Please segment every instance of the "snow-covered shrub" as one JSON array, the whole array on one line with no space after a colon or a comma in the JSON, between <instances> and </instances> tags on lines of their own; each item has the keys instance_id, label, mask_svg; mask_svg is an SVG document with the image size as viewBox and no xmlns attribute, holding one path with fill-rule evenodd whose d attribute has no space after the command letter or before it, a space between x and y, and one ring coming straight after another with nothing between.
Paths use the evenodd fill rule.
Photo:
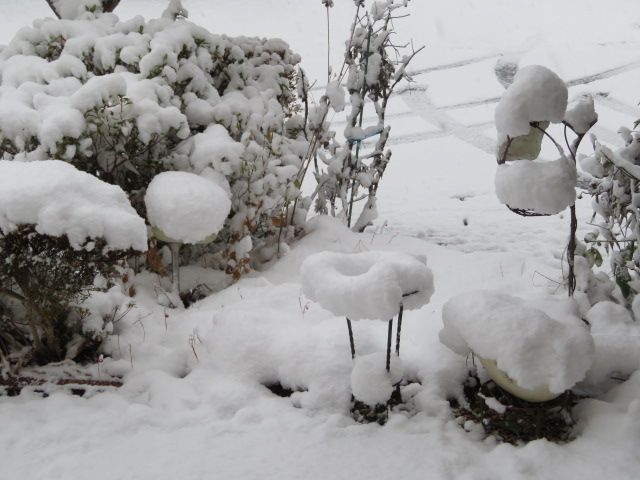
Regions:
<instances>
[{"instance_id":1,"label":"snow-covered shrub","mask_svg":"<svg viewBox=\"0 0 640 480\"><path fill-rule=\"evenodd\" d=\"M98 276L109 280L119 274L117 264L126 257L127 251L102 251L106 245L103 240L92 241L79 249L73 248L66 236L56 237L40 234L31 226L24 226L6 234L0 234L0 249L4 258L0 265L0 305L4 304L4 321L0 321L1 336L13 338L13 345L7 342L7 350L0 348L0 354L11 359L11 354L21 353L26 354L38 363L61 360L69 353L68 348L77 335L82 336L86 347L97 346L103 335L102 324L95 329L86 329L83 320L90 313L79 305L97 288L93 283ZM69 357L74 358L81 352L75 349ZM26 352L20 352L19 347L29 347Z\"/></svg>"},{"instance_id":2,"label":"snow-covered shrub","mask_svg":"<svg viewBox=\"0 0 640 480\"><path fill-rule=\"evenodd\" d=\"M619 131L625 141L625 147L613 149L594 141L595 151L593 155L581 159L581 166L591 177L588 182L588 189L593 198L592 203L597 230L587 235L585 241L590 248L584 248L588 268L596 262L601 263L603 255L597 249L602 248L609 257L613 277L629 307L640 290L640 254L638 248L640 237L640 133L623 127Z\"/></svg>"},{"instance_id":3,"label":"snow-covered shrub","mask_svg":"<svg viewBox=\"0 0 640 480\"><path fill-rule=\"evenodd\" d=\"M497 159L498 165L495 180L496 193L500 201L516 213L525 216L556 214L570 207L570 234L567 248L568 276L568 292L571 297L576 289L575 263L577 219L575 206L577 178L576 156L581 140L597 120L592 96L580 95L568 103L568 87L555 73L543 66L531 65L518 70L512 78L504 82L506 90L495 111L495 121L498 137ZM542 141L545 137L551 140L558 150L559 158L551 161L539 159ZM550 123L562 123L564 127L564 137L568 154L547 130ZM570 145L568 138L568 129L576 135L574 141Z\"/></svg>"},{"instance_id":4,"label":"snow-covered shrub","mask_svg":"<svg viewBox=\"0 0 640 480\"><path fill-rule=\"evenodd\" d=\"M0 354L5 358L20 352L18 347L34 347L26 352L39 362L62 359L67 355L74 357L81 353L82 348L97 344L103 335L103 325L94 319L89 326L83 321L91 313L81 306L91 291L109 287L111 279L118 274L118 263L136 250L147 250L147 234L144 220L139 217L120 188L106 183L61 161L24 162L0 160L0 347Z\"/></svg>"},{"instance_id":5,"label":"snow-covered shrub","mask_svg":"<svg viewBox=\"0 0 640 480\"><path fill-rule=\"evenodd\" d=\"M284 215L287 205L298 197L299 190L293 183L308 145L287 123L297 108L292 84L298 58L283 41L218 35L184 19L186 12L177 0L173 0L162 18L145 21L141 16L122 22L113 14L88 10L73 20L43 19L20 31L0 55L0 150L4 159L21 160L61 159L126 191L138 212L144 216L144 192L152 177L166 170L183 170L218 180L231 193L232 211L216 243L208 248L216 256L209 261L237 276L247 269L250 249L235 247L249 243L265 257L272 256L279 242L292 236L291 219Z\"/></svg>"},{"instance_id":6,"label":"snow-covered shrub","mask_svg":"<svg viewBox=\"0 0 640 480\"><path fill-rule=\"evenodd\" d=\"M357 1L355 19L351 29L351 37L347 40L342 69L333 75L330 68L327 88L320 101L305 112L305 131L311 143L300 178L305 174L312 160L317 187L314 193L316 211L341 216L354 231L362 231L377 217L376 200L377 188L391 158L391 151L386 149L391 127L386 124L385 115L388 101L401 80L411 80L406 71L407 66L421 49L415 50L399 47L393 39L395 33L392 20L398 15L397 9L407 6L407 1L388 0L384 2L374 1L367 12L363 1ZM350 108L346 116L347 125L344 131L345 143L338 141L327 122L329 111L342 112L347 104L345 97L348 93ZM358 219L352 222L355 202L366 200ZM376 115L376 122L371 125L364 125L365 108ZM307 98L308 87L303 74L298 85L303 99ZM369 138L376 143L371 147L363 143ZM324 2L328 13L332 2Z\"/></svg>"}]
</instances>

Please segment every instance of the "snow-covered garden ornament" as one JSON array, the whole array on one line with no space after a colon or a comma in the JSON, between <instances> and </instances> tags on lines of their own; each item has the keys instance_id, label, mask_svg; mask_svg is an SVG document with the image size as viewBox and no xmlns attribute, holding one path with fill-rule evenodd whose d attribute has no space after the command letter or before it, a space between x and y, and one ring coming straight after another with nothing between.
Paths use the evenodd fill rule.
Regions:
<instances>
[{"instance_id":1,"label":"snow-covered garden ornament","mask_svg":"<svg viewBox=\"0 0 640 480\"><path fill-rule=\"evenodd\" d=\"M494 381L511 393L525 400L535 402L551 400L584 379L593 362L594 348L593 340L586 326L579 316L577 304L573 299L547 299L539 301L525 301L517 297L497 292L477 291L462 294L449 300L443 307L443 328L440 333L440 341L456 353L464 356L473 353L480 358L488 373Z\"/></svg>"},{"instance_id":2,"label":"snow-covered garden ornament","mask_svg":"<svg viewBox=\"0 0 640 480\"><path fill-rule=\"evenodd\" d=\"M155 238L170 245L172 256L172 281L174 293L180 294L179 265L179 253L181 244L204 244L212 242L224 225L231 208L231 202L227 193L223 188L207 178L192 173L182 172L164 172L154 177L147 189L145 200L148 220L152 226Z\"/></svg>"},{"instance_id":3,"label":"snow-covered garden ornament","mask_svg":"<svg viewBox=\"0 0 640 480\"><path fill-rule=\"evenodd\" d=\"M336 316L346 317L352 357L355 361L351 379L352 391L355 398L371 407L386 404L402 379L402 369L399 359L403 309L419 309L429 301L434 291L433 276L425 261L413 256L396 252L371 251L356 253L321 252L307 258L301 268L303 290L306 295ZM386 355L376 353L356 358L356 352L352 322L365 319L388 321L388 327ZM395 346L395 356L392 356L393 318L398 315ZM382 365L384 359L384 371Z\"/></svg>"},{"instance_id":4,"label":"snow-covered garden ornament","mask_svg":"<svg viewBox=\"0 0 640 480\"><path fill-rule=\"evenodd\" d=\"M439 335L441 342L457 354L467 357L471 355L479 360L491 381L481 381L474 368L464 387L464 405L455 406L456 415L481 420L486 432L513 443L545 437L558 440L568 440L573 423L570 411L575 401L569 390L585 378L595 359L594 341L587 326L580 317L577 302L571 298L545 298L529 301L499 292L476 291L459 295L449 300L443 307L443 327Z\"/></svg>"},{"instance_id":5,"label":"snow-covered garden ornament","mask_svg":"<svg viewBox=\"0 0 640 480\"><path fill-rule=\"evenodd\" d=\"M518 70L495 110L495 122L498 135L497 168L495 183L496 194L501 202L514 212L523 216L541 216L557 214L570 207L570 234L567 257L569 266L568 284L569 296L573 295L575 288L574 260L576 247L577 218L575 208L577 177L576 159L578 148L584 136L598 120L592 96L583 94L568 102L568 90L566 84L553 72L544 66L530 65ZM551 161L538 159L545 136L552 141L559 153L559 158ZM564 139L569 153L550 135L547 129L550 123L562 123L564 127ZM574 131L575 141L569 143L568 130Z\"/></svg>"}]
</instances>

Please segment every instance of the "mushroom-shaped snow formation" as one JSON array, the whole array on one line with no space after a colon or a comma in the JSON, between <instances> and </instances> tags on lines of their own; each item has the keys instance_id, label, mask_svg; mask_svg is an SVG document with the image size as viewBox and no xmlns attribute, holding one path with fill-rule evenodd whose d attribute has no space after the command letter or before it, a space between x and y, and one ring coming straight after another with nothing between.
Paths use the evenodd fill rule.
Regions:
<instances>
[{"instance_id":1,"label":"mushroom-shaped snow formation","mask_svg":"<svg viewBox=\"0 0 640 480\"><path fill-rule=\"evenodd\" d=\"M545 67L537 65L531 65L519 69L514 78L512 83L506 91L496 108L495 115L496 131L511 138L529 134L530 122L542 122L546 121L558 123L563 120L567 106L568 92L566 85L555 73Z\"/></svg>"},{"instance_id":2,"label":"mushroom-shaped snow formation","mask_svg":"<svg viewBox=\"0 0 640 480\"><path fill-rule=\"evenodd\" d=\"M534 305L519 298L501 293L480 291L463 294L449 300L443 307L443 320L444 326L439 335L442 343L457 353L463 355L473 352L484 360L495 361L496 366L523 389L545 389L552 393L559 394L570 388L583 379L593 363L594 353L594 342L585 325L577 315L577 305L573 299L555 299Z\"/></svg>"},{"instance_id":3,"label":"mushroom-shaped snow formation","mask_svg":"<svg viewBox=\"0 0 640 480\"><path fill-rule=\"evenodd\" d=\"M373 406L377 404L383 404L387 402L393 393L394 385L402 380L403 370L402 363L398 356L394 355L390 356L390 371L385 370L386 353L382 352L377 352L367 355L361 356L356 358L351 375L351 386L354 397L368 405Z\"/></svg>"},{"instance_id":4,"label":"mushroom-shaped snow formation","mask_svg":"<svg viewBox=\"0 0 640 480\"><path fill-rule=\"evenodd\" d=\"M529 209L541 214L556 214L575 203L576 196L577 172L575 164L565 156L553 161L547 161L535 160L531 161L521 160L498 165L495 180L495 191L500 202L512 208Z\"/></svg>"},{"instance_id":5,"label":"mushroom-shaped snow formation","mask_svg":"<svg viewBox=\"0 0 640 480\"><path fill-rule=\"evenodd\" d=\"M407 309L418 309L428 302L434 292L433 275L424 263L415 257L404 253L371 251L372 252L350 253L320 252L307 258L301 268L303 290L306 296L319 303L324 308L337 316L344 316L352 320L367 319L389 320L397 314L401 304Z\"/></svg>"},{"instance_id":6,"label":"mushroom-shaped snow formation","mask_svg":"<svg viewBox=\"0 0 640 480\"><path fill-rule=\"evenodd\" d=\"M78 170L70 164L62 161L50 160L27 162L1 160L0 165L0 232L7 234L16 229L19 225L32 224L39 233L54 236L66 235L71 245L78 249L89 239L103 238L109 248L125 250L131 248L141 251L147 251L147 235L145 223L130 204L126 194L120 187L106 183L94 176Z\"/></svg>"},{"instance_id":7,"label":"mushroom-shaped snow formation","mask_svg":"<svg viewBox=\"0 0 640 480\"><path fill-rule=\"evenodd\" d=\"M221 230L230 211L231 203L227 193L219 186L212 181L195 174L184 172L164 172L155 176L148 186L145 198L148 219L152 226L156 227L170 241L181 243L200 243L206 241Z\"/></svg>"}]
</instances>

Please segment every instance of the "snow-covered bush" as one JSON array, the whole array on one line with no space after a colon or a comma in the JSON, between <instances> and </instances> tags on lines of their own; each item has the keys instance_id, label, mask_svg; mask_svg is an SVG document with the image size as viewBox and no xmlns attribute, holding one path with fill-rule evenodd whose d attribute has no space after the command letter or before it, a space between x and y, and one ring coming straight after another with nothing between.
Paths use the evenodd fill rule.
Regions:
<instances>
[{"instance_id":1,"label":"snow-covered bush","mask_svg":"<svg viewBox=\"0 0 640 480\"><path fill-rule=\"evenodd\" d=\"M613 277L629 307L640 291L640 255L637 244L640 240L640 133L623 127L619 131L625 141L625 146L614 150L596 141L594 155L581 159L581 166L591 177L588 183L589 192L593 198L592 203L597 230L587 235L585 241L590 248L585 248L585 276L590 279L593 275L588 269L596 262L600 263L604 254L608 254ZM599 248L604 250L601 254Z\"/></svg>"},{"instance_id":2,"label":"snow-covered bush","mask_svg":"<svg viewBox=\"0 0 640 480\"><path fill-rule=\"evenodd\" d=\"M94 318L89 326L83 320L91 313L81 306L92 290L110 287L110 279L118 274L118 263L134 250L143 251L147 249L147 235L145 223L130 204L125 193L118 187L107 183L62 161L23 162L0 160L0 285L0 357L11 360L12 354L32 356L35 361L43 362L77 356L83 348L97 344L102 338L104 325ZM101 286L95 284L100 279Z\"/></svg>"},{"instance_id":3,"label":"snow-covered bush","mask_svg":"<svg viewBox=\"0 0 640 480\"><path fill-rule=\"evenodd\" d=\"M328 83L325 93L317 104L306 110L304 129L311 143L304 167L299 178L303 177L313 160L317 188L314 194L316 211L341 216L354 231L362 231L377 217L376 198L377 189L391 157L391 152L386 146L390 133L390 128L385 119L387 104L395 89L402 80L411 80L406 71L407 66L419 51L401 47L393 40L394 32L393 19L399 16L397 9L407 6L407 1L375 1L368 12L363 1L357 1L355 19L351 29L351 37L347 40L343 66L333 75L329 67ZM329 112L343 112L347 103L344 96L348 93L350 108L346 116L347 125L344 131L345 143L338 141L327 122ZM303 74L298 85L303 100L307 98L308 85ZM364 125L365 108L375 114L376 120L374 124ZM366 200L357 221L354 217L354 203ZM372 147L363 143L368 139L376 140ZM324 2L328 12L332 2Z\"/></svg>"},{"instance_id":4,"label":"snow-covered bush","mask_svg":"<svg viewBox=\"0 0 640 480\"><path fill-rule=\"evenodd\" d=\"M215 258L209 260L237 277L248 268L249 252L235 247L250 240L254 250L260 250L262 258L272 256L278 244L292 236L291 218L284 216L287 205L300 195L294 181L308 144L288 126L297 107L292 86L298 58L283 41L216 35L184 19L186 11L174 0L161 18L145 21L141 16L122 22L115 15L87 9L73 20L43 19L20 31L0 55L0 150L4 159L23 160L62 159L103 180L120 186L128 193L135 208L144 216L144 192L152 177L165 170L183 170L219 180L231 194L232 211L216 243L209 247Z\"/></svg>"}]
</instances>

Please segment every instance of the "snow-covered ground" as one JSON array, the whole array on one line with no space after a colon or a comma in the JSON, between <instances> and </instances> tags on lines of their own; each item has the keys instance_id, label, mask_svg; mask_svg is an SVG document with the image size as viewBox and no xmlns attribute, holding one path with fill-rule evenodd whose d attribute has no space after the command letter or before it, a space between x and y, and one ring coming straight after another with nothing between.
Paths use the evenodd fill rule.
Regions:
<instances>
[{"instance_id":1,"label":"snow-covered ground","mask_svg":"<svg viewBox=\"0 0 640 480\"><path fill-rule=\"evenodd\" d=\"M380 216L375 229L356 236L328 218L313 220L308 233L281 260L183 311L162 308L155 303L154 276L136 278L137 306L120 321L128 327L106 346L114 355L100 366L99 376L124 375L124 387L82 398L59 392L44 399L34 392L0 400L0 479L189 479L210 478L241 479L385 479L389 478L516 479L637 479L640 463L640 374L576 408L577 440L563 446L540 440L518 448L483 438L477 428L463 429L452 416L446 398L459 393L466 370L465 361L439 343L442 304L467 290L492 289L530 297L554 291L561 276L560 260L568 232L567 215L523 219L508 211L494 196L495 132L492 113L503 90L493 71L500 56L518 58L521 64L542 64L556 71L570 86L570 93L594 92L600 119L593 132L605 143L620 144L615 131L639 118L640 15L633 0L435 0L410 3L411 17L398 21L399 37L427 47L412 66L416 89L395 97L389 107L394 155L379 189ZM310 254L325 250L344 252L386 250L425 255L434 276L436 293L425 307L405 313L402 352L405 377L418 381L403 390L409 411L392 413L386 426L356 424L349 416L351 358L345 322L304 297L298 269ZM326 37L323 8L319 0L183 0L192 20L220 33L283 37L301 55L309 73L322 86L326 77ZM51 13L43 0L0 1L0 42L7 42L21 25ZM363 320L354 324L357 353L382 352L386 343L386 323ZM331 21L336 64L350 20L353 1L336 0ZM121 17L160 15L166 0L123 0L117 11ZM275 396L264 385L278 382L296 391L289 399ZM640 351L631 329L625 341L632 361ZM588 198L577 203L583 227L589 216ZM198 283L205 272L187 271L182 280Z\"/></svg>"}]
</instances>

